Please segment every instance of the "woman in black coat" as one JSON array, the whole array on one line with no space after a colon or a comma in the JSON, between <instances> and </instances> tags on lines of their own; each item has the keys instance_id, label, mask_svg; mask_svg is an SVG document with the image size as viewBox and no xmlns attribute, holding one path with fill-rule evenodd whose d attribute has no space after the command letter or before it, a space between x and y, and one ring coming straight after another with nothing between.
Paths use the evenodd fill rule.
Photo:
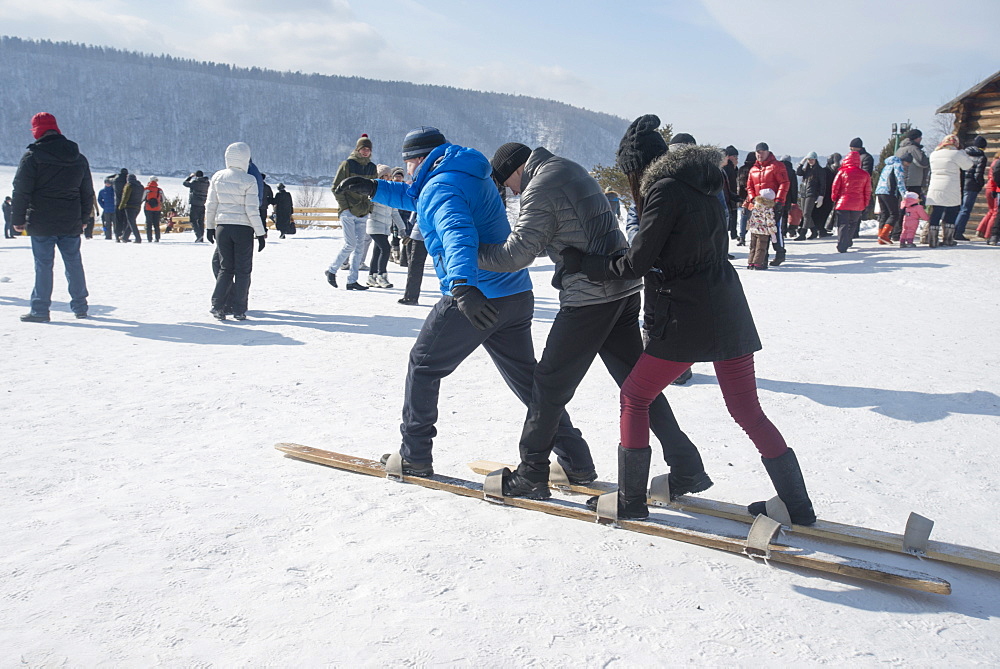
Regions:
<instances>
[{"instance_id":1,"label":"woman in black coat","mask_svg":"<svg viewBox=\"0 0 1000 669\"><path fill-rule=\"evenodd\" d=\"M296 234L296 228L292 221L293 205L291 194L287 192L283 183L279 183L277 187L278 191L273 198L275 222L275 226L280 233L280 238L285 238L286 234Z\"/></svg>"},{"instance_id":2,"label":"woman in black coat","mask_svg":"<svg viewBox=\"0 0 1000 669\"><path fill-rule=\"evenodd\" d=\"M564 252L567 273L577 268L595 282L645 278L645 300L653 306L653 321L645 351L622 387L619 458L619 518L646 518L646 487L650 460L648 408L652 400L695 362L712 362L728 409L759 451L766 469L793 522L805 525L816 521L795 454L763 412L758 401L753 354L762 347L738 276L727 257L728 244L725 212L717 196L723 184L720 150L709 146L674 147L670 152L657 130L660 123L655 115L644 116L633 122L623 138L617 154L618 165L628 177L640 221L639 230L627 252L617 256L583 255L574 248ZM765 503L757 502L748 507L752 514L765 513Z\"/></svg>"}]
</instances>

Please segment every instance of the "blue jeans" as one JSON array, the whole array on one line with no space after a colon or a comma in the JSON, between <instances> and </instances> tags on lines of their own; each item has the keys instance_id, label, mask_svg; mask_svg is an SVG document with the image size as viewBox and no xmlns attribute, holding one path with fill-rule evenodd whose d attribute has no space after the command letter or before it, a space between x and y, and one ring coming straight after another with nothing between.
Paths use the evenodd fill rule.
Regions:
<instances>
[{"instance_id":1,"label":"blue jeans","mask_svg":"<svg viewBox=\"0 0 1000 669\"><path fill-rule=\"evenodd\" d=\"M351 259L348 275L348 283L357 283L359 270L371 239L366 236L366 227L367 219L354 216L348 211L342 211L339 216L343 234L344 243L334 262L329 265L328 272L336 273L344 261L349 258Z\"/></svg>"},{"instance_id":2,"label":"blue jeans","mask_svg":"<svg viewBox=\"0 0 1000 669\"><path fill-rule=\"evenodd\" d=\"M87 300L88 294L80 250L81 244L81 235L62 235L58 236L30 236L35 270L35 284L31 297L31 314L43 316L49 314L53 284L53 270L55 249L57 245L64 263L69 293L71 298L70 305L75 314L87 314L88 307Z\"/></svg>"},{"instance_id":3,"label":"blue jeans","mask_svg":"<svg viewBox=\"0 0 1000 669\"><path fill-rule=\"evenodd\" d=\"M746 237L748 220L751 210L747 208L741 207L739 210L739 239L745 241Z\"/></svg>"},{"instance_id":4,"label":"blue jeans","mask_svg":"<svg viewBox=\"0 0 1000 669\"><path fill-rule=\"evenodd\" d=\"M979 191L964 191L963 195L961 207L955 221L955 237L963 235L965 231L967 223L971 215L972 210L978 198Z\"/></svg>"}]
</instances>

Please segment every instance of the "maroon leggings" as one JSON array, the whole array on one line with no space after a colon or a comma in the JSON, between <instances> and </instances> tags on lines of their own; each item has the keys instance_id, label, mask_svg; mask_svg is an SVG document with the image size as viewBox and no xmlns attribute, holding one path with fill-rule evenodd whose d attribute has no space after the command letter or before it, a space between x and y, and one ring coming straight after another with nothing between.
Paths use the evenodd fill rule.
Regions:
<instances>
[{"instance_id":1,"label":"maroon leggings","mask_svg":"<svg viewBox=\"0 0 1000 669\"><path fill-rule=\"evenodd\" d=\"M734 419L746 433L764 458L775 458L784 454L788 448L781 434L762 411L758 398L752 353L741 357L713 363L727 408ZM641 449L649 447L649 407L654 398L693 364L691 363L665 360L643 353L621 388L621 401L620 437L623 448Z\"/></svg>"}]
</instances>

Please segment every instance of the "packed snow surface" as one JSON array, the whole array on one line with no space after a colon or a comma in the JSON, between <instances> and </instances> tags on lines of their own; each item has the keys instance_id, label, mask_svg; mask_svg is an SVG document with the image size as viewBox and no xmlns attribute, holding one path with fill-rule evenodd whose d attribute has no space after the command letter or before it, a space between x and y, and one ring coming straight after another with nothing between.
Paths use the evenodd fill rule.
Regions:
<instances>
[{"instance_id":1,"label":"packed snow surface","mask_svg":"<svg viewBox=\"0 0 1000 669\"><path fill-rule=\"evenodd\" d=\"M322 273L340 246L339 231L308 230L256 253L248 322L216 322L209 314L211 245L194 243L190 233L165 235L161 244L123 245L97 238L83 243L92 319L74 320L58 259L51 324L23 324L33 279L29 239L4 240L0 248L0 382L6 399L0 431L0 666L588 666L883 664L926 666L1000 665L1000 574L816 541L811 547L929 573L952 582L952 596L926 594L751 560L746 557L404 485L284 458L273 444L286 441L374 459L397 446L407 352L438 290L429 266L419 307L398 305L405 271L390 263L392 289L351 292L330 288ZM765 348L756 356L762 406L798 453L819 516L900 533L911 510L935 520L933 539L1000 551L998 294L1000 251L980 243L940 249L878 247L870 230L849 254L837 254L832 240L790 242L787 264L767 272L745 272L745 247L733 251ZM442 383L435 470L474 479L466 463L478 459L514 462L524 411L481 350ZM746 503L774 494L752 444L728 416L709 364L697 364L690 384L666 390L681 425L699 446L715 485L704 497ZM602 480L616 479L618 391L598 360L568 409L592 447ZM535 345L539 354L558 304L548 259L531 268L536 294ZM164 179L167 195L182 192L178 180ZM13 168L0 168L0 183L9 184ZM653 475L667 470L655 457Z\"/></svg>"}]
</instances>

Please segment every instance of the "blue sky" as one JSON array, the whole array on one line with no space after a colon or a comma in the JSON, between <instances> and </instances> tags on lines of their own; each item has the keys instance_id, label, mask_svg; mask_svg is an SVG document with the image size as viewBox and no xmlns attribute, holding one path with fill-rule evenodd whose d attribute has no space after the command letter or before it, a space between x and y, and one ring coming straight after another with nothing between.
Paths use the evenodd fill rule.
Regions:
<instances>
[{"instance_id":1,"label":"blue sky","mask_svg":"<svg viewBox=\"0 0 1000 669\"><path fill-rule=\"evenodd\" d=\"M710 0L533 2L514 0L490 3L449 0L285 0L279 3L261 0L162 0L154 4L120 0L47 0L43 3L0 0L0 33L23 37L65 40L249 66L439 84L545 97L628 118L651 112L703 142L747 148L766 140L776 153L843 152L851 138L860 135L874 152L887 140L892 122L911 119L932 136L935 108L999 69L1000 61L989 41L998 6L995 0L966 0L952 12L940 0L803 2Z\"/></svg>"}]
</instances>

